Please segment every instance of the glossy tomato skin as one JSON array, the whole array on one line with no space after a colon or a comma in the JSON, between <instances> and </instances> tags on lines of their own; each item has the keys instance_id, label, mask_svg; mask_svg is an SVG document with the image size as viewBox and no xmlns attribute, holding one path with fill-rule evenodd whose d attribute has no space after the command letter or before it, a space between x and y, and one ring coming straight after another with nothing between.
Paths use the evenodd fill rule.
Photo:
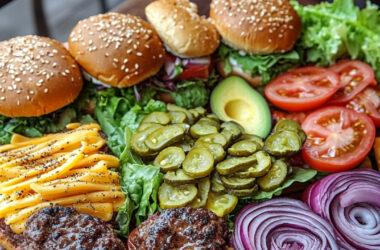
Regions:
<instances>
[{"instance_id":1,"label":"glossy tomato skin","mask_svg":"<svg viewBox=\"0 0 380 250\"><path fill-rule=\"evenodd\" d=\"M276 123L284 119L288 119L296 121L301 124L305 119L308 113L309 112L289 112L291 113L284 112L277 110L273 110L273 109L271 110L272 118L274 121Z\"/></svg>"},{"instance_id":2,"label":"glossy tomato skin","mask_svg":"<svg viewBox=\"0 0 380 250\"><path fill-rule=\"evenodd\" d=\"M376 126L376 127L380 127L380 90L378 87L374 87L370 86L365 89L355 97L351 100L350 100L346 106L346 107L354 110L360 113L366 113L374 122Z\"/></svg>"},{"instance_id":3,"label":"glossy tomato skin","mask_svg":"<svg viewBox=\"0 0 380 250\"><path fill-rule=\"evenodd\" d=\"M340 80L338 74L329 69L315 66L311 67L304 67L293 70L278 77L268 84L265 90L266 97L276 106L287 111L304 111L316 108L327 102L330 97L340 88Z\"/></svg>"},{"instance_id":4,"label":"glossy tomato skin","mask_svg":"<svg viewBox=\"0 0 380 250\"><path fill-rule=\"evenodd\" d=\"M210 64L207 64L203 65L189 65L183 68L183 72L178 76L177 75L177 79L200 79L207 80L209 76L210 68Z\"/></svg>"},{"instance_id":5,"label":"glossy tomato skin","mask_svg":"<svg viewBox=\"0 0 380 250\"><path fill-rule=\"evenodd\" d=\"M339 75L341 85L339 89L331 98L328 103L330 105L344 105L352 99L362 91L369 85L376 85L375 75L373 69L367 64L363 62L356 60L343 60L329 68Z\"/></svg>"},{"instance_id":6,"label":"glossy tomato skin","mask_svg":"<svg viewBox=\"0 0 380 250\"><path fill-rule=\"evenodd\" d=\"M374 140L376 131L374 123L367 115L339 106L328 106L323 108L316 110L307 116L305 120L302 124L303 129L307 135L307 140L303 146L302 155L305 162L311 167L317 170L325 172L337 172L353 168L361 162L371 150Z\"/></svg>"}]
</instances>

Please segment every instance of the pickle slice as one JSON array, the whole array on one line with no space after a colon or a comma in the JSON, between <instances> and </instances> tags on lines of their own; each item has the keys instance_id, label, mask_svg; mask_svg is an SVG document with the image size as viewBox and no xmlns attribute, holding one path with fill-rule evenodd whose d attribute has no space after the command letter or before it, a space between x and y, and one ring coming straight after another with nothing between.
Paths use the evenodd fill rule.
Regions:
<instances>
[{"instance_id":1,"label":"pickle slice","mask_svg":"<svg viewBox=\"0 0 380 250\"><path fill-rule=\"evenodd\" d=\"M249 140L242 140L234 144L229 148L228 149L228 154L234 156L247 156L251 155L260 149L260 145L256 142Z\"/></svg>"},{"instance_id":2,"label":"pickle slice","mask_svg":"<svg viewBox=\"0 0 380 250\"><path fill-rule=\"evenodd\" d=\"M148 130L146 129L154 128L158 128L156 129L163 127L162 125L155 123L142 123L142 125L141 123L137 129L137 132L142 132Z\"/></svg>"},{"instance_id":3,"label":"pickle slice","mask_svg":"<svg viewBox=\"0 0 380 250\"><path fill-rule=\"evenodd\" d=\"M189 184L197 182L197 179L194 178L189 176L181 169L177 169L176 171L171 171L167 172L164 176L164 182L165 182L172 185L178 185Z\"/></svg>"},{"instance_id":4,"label":"pickle slice","mask_svg":"<svg viewBox=\"0 0 380 250\"><path fill-rule=\"evenodd\" d=\"M175 105L170 103L167 104L167 109L169 112L172 111L180 111L185 113L187 117L187 121L189 124L193 124L195 120L194 119L194 118L190 112L186 109Z\"/></svg>"},{"instance_id":5,"label":"pickle slice","mask_svg":"<svg viewBox=\"0 0 380 250\"><path fill-rule=\"evenodd\" d=\"M227 214L233 211L237 204L238 199L236 196L228 194L216 194L212 192L209 192L206 208L211 210L212 211L217 215L220 217L222 217Z\"/></svg>"},{"instance_id":6,"label":"pickle slice","mask_svg":"<svg viewBox=\"0 0 380 250\"><path fill-rule=\"evenodd\" d=\"M197 107L193 110L196 110L201 116L202 114L202 116L206 114L206 109L200 106L198 107Z\"/></svg>"},{"instance_id":7,"label":"pickle slice","mask_svg":"<svg viewBox=\"0 0 380 250\"><path fill-rule=\"evenodd\" d=\"M258 185L255 184L252 188L246 189L230 189L229 192L230 194L240 197L249 196L257 193L258 191Z\"/></svg>"},{"instance_id":8,"label":"pickle slice","mask_svg":"<svg viewBox=\"0 0 380 250\"><path fill-rule=\"evenodd\" d=\"M210 190L210 182L209 178L204 178L197 183L198 191L197 197L188 205L193 208L197 208L206 206L207 201L208 197L208 194Z\"/></svg>"},{"instance_id":9,"label":"pickle slice","mask_svg":"<svg viewBox=\"0 0 380 250\"><path fill-rule=\"evenodd\" d=\"M233 121L229 121L221 124L221 129L222 127L223 131L225 130L230 132L232 136L232 140L235 140L241 136L244 132L244 128L239 124Z\"/></svg>"},{"instance_id":10,"label":"pickle slice","mask_svg":"<svg viewBox=\"0 0 380 250\"><path fill-rule=\"evenodd\" d=\"M187 122L187 118L186 113L185 113L181 111L170 111L168 112L171 122L174 123L185 123Z\"/></svg>"},{"instance_id":11,"label":"pickle slice","mask_svg":"<svg viewBox=\"0 0 380 250\"><path fill-rule=\"evenodd\" d=\"M220 178L223 183L224 186L231 189L248 189L254 186L255 184L255 178L249 178L231 177L221 176Z\"/></svg>"},{"instance_id":12,"label":"pickle slice","mask_svg":"<svg viewBox=\"0 0 380 250\"><path fill-rule=\"evenodd\" d=\"M161 170L165 172L174 170L178 169L181 165L185 158L185 154L183 149L178 147L168 147L160 152L155 159L153 164L156 166L160 167Z\"/></svg>"},{"instance_id":13,"label":"pickle slice","mask_svg":"<svg viewBox=\"0 0 380 250\"><path fill-rule=\"evenodd\" d=\"M189 152L194 146L194 141L190 136L186 135L185 135L183 140L180 141L172 145L174 146L182 148L185 152Z\"/></svg>"},{"instance_id":14,"label":"pickle slice","mask_svg":"<svg viewBox=\"0 0 380 250\"><path fill-rule=\"evenodd\" d=\"M241 140L250 140L255 142L259 144L261 149L262 148L264 147L264 142L262 138L256 135L250 134L244 134L238 139Z\"/></svg>"},{"instance_id":15,"label":"pickle slice","mask_svg":"<svg viewBox=\"0 0 380 250\"><path fill-rule=\"evenodd\" d=\"M189 132L190 126L189 124L183 123L175 123L177 124L172 124L170 125L174 127L176 126L182 128L185 132L187 134Z\"/></svg>"},{"instance_id":16,"label":"pickle slice","mask_svg":"<svg viewBox=\"0 0 380 250\"><path fill-rule=\"evenodd\" d=\"M293 120L287 119L286 119L279 121L275 126L273 130L274 130L274 132L286 130L286 131L290 131L294 132L298 134L300 138L302 143L304 143L306 139L306 135L304 131L302 129L301 125L297 122Z\"/></svg>"},{"instance_id":17,"label":"pickle slice","mask_svg":"<svg viewBox=\"0 0 380 250\"><path fill-rule=\"evenodd\" d=\"M217 163L221 161L225 158L226 154L226 153L224 149L220 144L214 143L206 143L198 140L195 144L194 147L201 147L206 148L210 151L213 156L214 160L214 163Z\"/></svg>"},{"instance_id":18,"label":"pickle slice","mask_svg":"<svg viewBox=\"0 0 380 250\"><path fill-rule=\"evenodd\" d=\"M145 130L134 134L131 138L131 142L130 143L132 150L141 156L150 156L154 154L145 143L146 140L149 135L153 132L161 128L163 128L163 126L158 124L154 125L150 124L150 126L144 129Z\"/></svg>"},{"instance_id":19,"label":"pickle slice","mask_svg":"<svg viewBox=\"0 0 380 250\"><path fill-rule=\"evenodd\" d=\"M216 169L220 175L229 175L234 173L240 170L243 170L255 163L256 163L257 159L255 154L247 157L232 157L225 160L221 162L216 165Z\"/></svg>"},{"instance_id":20,"label":"pickle slice","mask_svg":"<svg viewBox=\"0 0 380 250\"><path fill-rule=\"evenodd\" d=\"M153 151L158 151L170 145L183 139L185 132L183 128L179 126L177 126L170 125L162 128L160 128L154 131L148 135L145 141L145 144Z\"/></svg>"},{"instance_id":21,"label":"pickle slice","mask_svg":"<svg viewBox=\"0 0 380 250\"><path fill-rule=\"evenodd\" d=\"M195 178L201 178L209 175L211 172L213 168L214 164L213 156L210 151L206 148L193 148L187 155L182 165L183 167L184 172L188 175Z\"/></svg>"},{"instance_id":22,"label":"pickle slice","mask_svg":"<svg viewBox=\"0 0 380 250\"><path fill-rule=\"evenodd\" d=\"M218 133L218 128L215 126L209 124L196 122L196 124L192 125L190 129L190 133L193 138L198 138L206 135Z\"/></svg>"},{"instance_id":23,"label":"pickle slice","mask_svg":"<svg viewBox=\"0 0 380 250\"><path fill-rule=\"evenodd\" d=\"M211 191L215 192L213 193L218 193L218 194L222 193L226 193L226 191L227 191L222 182L218 173L216 172L214 172L211 177Z\"/></svg>"},{"instance_id":24,"label":"pickle slice","mask_svg":"<svg viewBox=\"0 0 380 250\"><path fill-rule=\"evenodd\" d=\"M271 158L266 151L260 151L255 154L257 158L257 163L242 171L235 172L232 176L241 177L239 178L259 177L264 175L270 170L271 166Z\"/></svg>"},{"instance_id":25,"label":"pickle slice","mask_svg":"<svg viewBox=\"0 0 380 250\"><path fill-rule=\"evenodd\" d=\"M265 191L270 191L278 187L285 181L287 174L287 165L284 161L280 160L276 160L271 168L267 174L257 179L257 182L261 189Z\"/></svg>"},{"instance_id":26,"label":"pickle slice","mask_svg":"<svg viewBox=\"0 0 380 250\"><path fill-rule=\"evenodd\" d=\"M165 112L160 112L156 111L147 115L142 119L141 124L146 123L155 123L159 124L166 125L170 122L170 116Z\"/></svg>"},{"instance_id":27,"label":"pickle slice","mask_svg":"<svg viewBox=\"0 0 380 250\"><path fill-rule=\"evenodd\" d=\"M177 208L185 206L190 203L196 198L198 191L195 185L193 184L189 184L178 186L173 186L164 182L160 187L159 190L158 195L160 206L161 208L166 209L173 208Z\"/></svg>"},{"instance_id":28,"label":"pickle slice","mask_svg":"<svg viewBox=\"0 0 380 250\"><path fill-rule=\"evenodd\" d=\"M213 133L215 134L204 135L206 136L202 136L196 141L198 142L211 143L215 143L219 144L224 147L226 146L227 142L226 138L221 134L219 133Z\"/></svg>"},{"instance_id":29,"label":"pickle slice","mask_svg":"<svg viewBox=\"0 0 380 250\"><path fill-rule=\"evenodd\" d=\"M283 156L290 156L296 153L301 150L302 144L301 140L298 135L297 133L291 131L281 130L283 131L279 131L275 132L268 137L265 142L265 150L271 154L271 155L276 156L282 157Z\"/></svg>"}]
</instances>

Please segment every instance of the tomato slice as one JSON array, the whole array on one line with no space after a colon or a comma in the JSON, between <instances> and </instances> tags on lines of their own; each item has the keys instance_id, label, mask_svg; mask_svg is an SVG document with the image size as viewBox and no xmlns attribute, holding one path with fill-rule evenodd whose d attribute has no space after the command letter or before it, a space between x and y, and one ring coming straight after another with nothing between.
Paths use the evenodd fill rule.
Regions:
<instances>
[{"instance_id":1,"label":"tomato slice","mask_svg":"<svg viewBox=\"0 0 380 250\"><path fill-rule=\"evenodd\" d=\"M340 85L339 76L332 70L320 67L313 66L309 67L300 68L291 71L280 76L275 79L266 87L265 92L266 97L276 106L288 111L304 111L318 107L324 103L338 90Z\"/></svg>"},{"instance_id":2,"label":"tomato slice","mask_svg":"<svg viewBox=\"0 0 380 250\"><path fill-rule=\"evenodd\" d=\"M345 104L353 98L359 93L363 90L369 85L376 85L376 82L374 72L370 66L363 62L356 60L344 60L329 68L339 74L340 78L340 88L332 97L327 104L336 105L340 105Z\"/></svg>"},{"instance_id":3,"label":"tomato slice","mask_svg":"<svg viewBox=\"0 0 380 250\"><path fill-rule=\"evenodd\" d=\"M360 113L365 113L371 117L377 127L380 127L380 89L376 87L368 87L351 100L349 102L346 106L346 107L354 110Z\"/></svg>"},{"instance_id":4,"label":"tomato slice","mask_svg":"<svg viewBox=\"0 0 380 250\"><path fill-rule=\"evenodd\" d=\"M353 168L357 165L364 159L371 149L375 138L375 126L373 122L367 115L339 106L328 106L317 110L308 115L302 125L303 129L307 135L307 140L303 146L302 155L306 163L313 168L320 171L331 172L337 172Z\"/></svg>"},{"instance_id":5,"label":"tomato slice","mask_svg":"<svg viewBox=\"0 0 380 250\"><path fill-rule=\"evenodd\" d=\"M210 64L206 64L202 65L187 65L184 69L183 67L183 72L175 79L204 79L204 80L208 79L210 70L209 69Z\"/></svg>"}]
</instances>

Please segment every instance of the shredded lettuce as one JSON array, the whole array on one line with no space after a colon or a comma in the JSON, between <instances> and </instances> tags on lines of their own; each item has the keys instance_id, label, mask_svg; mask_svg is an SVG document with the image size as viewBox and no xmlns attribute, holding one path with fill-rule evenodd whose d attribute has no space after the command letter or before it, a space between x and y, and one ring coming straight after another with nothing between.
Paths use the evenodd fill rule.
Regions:
<instances>
[{"instance_id":1,"label":"shredded lettuce","mask_svg":"<svg viewBox=\"0 0 380 250\"><path fill-rule=\"evenodd\" d=\"M336 0L332 3L325 2L317 5L312 5L302 6L296 1L290 1L301 18L303 29L299 40L296 45L296 50L300 51L304 54L306 62L311 62L323 66L327 66L335 63L338 59L345 58L349 58L361 60L372 66L378 80L380 80L380 13L377 6L367 1L367 7L361 10L355 5L353 0Z\"/></svg>"},{"instance_id":2,"label":"shredded lettuce","mask_svg":"<svg viewBox=\"0 0 380 250\"><path fill-rule=\"evenodd\" d=\"M250 73L252 77L259 75L262 77L262 83L265 84L277 76L288 71L290 69L297 66L300 62L300 57L298 53L294 50L286 53L282 53L266 55L249 55L238 51L222 43L219 48L218 54L220 58L224 63L224 70L228 75L232 70L232 66L230 58L236 62L244 72Z\"/></svg>"}]
</instances>

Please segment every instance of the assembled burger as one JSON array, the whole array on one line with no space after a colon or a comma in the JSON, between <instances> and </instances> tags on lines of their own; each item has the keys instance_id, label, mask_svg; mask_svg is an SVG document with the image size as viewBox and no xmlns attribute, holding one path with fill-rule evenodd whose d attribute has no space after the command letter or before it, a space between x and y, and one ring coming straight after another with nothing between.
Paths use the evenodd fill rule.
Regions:
<instances>
[{"instance_id":1,"label":"assembled burger","mask_svg":"<svg viewBox=\"0 0 380 250\"><path fill-rule=\"evenodd\" d=\"M243 77L254 86L258 86L266 83L278 75L295 66L299 61L300 57L297 52L292 49L301 32L301 22L297 13L287 0L254 0L250 1L242 0L213 0L210 7L210 17L222 37L222 43L218 51L219 61L217 66L219 73L224 76L233 75L239 75Z\"/></svg>"}]
</instances>

